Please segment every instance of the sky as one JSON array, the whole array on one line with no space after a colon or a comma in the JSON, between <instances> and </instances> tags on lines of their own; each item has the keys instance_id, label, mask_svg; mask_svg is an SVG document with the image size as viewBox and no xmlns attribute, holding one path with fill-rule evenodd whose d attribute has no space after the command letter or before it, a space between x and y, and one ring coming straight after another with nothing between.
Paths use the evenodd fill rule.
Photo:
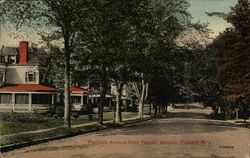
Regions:
<instances>
[{"instance_id":1,"label":"sky","mask_svg":"<svg viewBox=\"0 0 250 158\"><path fill-rule=\"evenodd\" d=\"M215 37L220 33L218 32L223 32L226 28L231 26L221 18L217 17L211 17L206 15L205 12L222 12L226 13L230 12L230 7L234 6L237 2L237 0L187 0L191 5L189 9L188 10L192 17L193 17L192 21L194 22L198 22L199 21L203 23L209 23L208 28L212 30L211 37ZM2 45L9 46L17 46L19 42L19 41L23 40L28 41L35 43L39 42L39 36L38 36L34 34L29 34L29 36L19 37L19 38L11 36L9 28L0 27L0 48ZM20 31L29 30L29 28L25 28Z\"/></svg>"},{"instance_id":2,"label":"sky","mask_svg":"<svg viewBox=\"0 0 250 158\"><path fill-rule=\"evenodd\" d=\"M214 37L218 35L220 33L218 32L222 32L226 29L225 28L232 26L230 24L225 21L221 18L213 16L213 17L206 15L205 12L222 12L227 13L231 11L231 7L235 6L235 5L237 2L237 0L188 0L188 1L191 5L189 9L188 10L191 14L193 18L193 22L197 22L199 21L203 23L209 23L208 28L212 30L214 33L210 36Z\"/></svg>"}]
</instances>

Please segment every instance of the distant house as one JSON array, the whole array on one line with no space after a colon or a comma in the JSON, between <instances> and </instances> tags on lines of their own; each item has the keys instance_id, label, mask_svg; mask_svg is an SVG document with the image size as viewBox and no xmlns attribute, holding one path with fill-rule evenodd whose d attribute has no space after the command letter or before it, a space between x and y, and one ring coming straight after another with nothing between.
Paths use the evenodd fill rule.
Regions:
<instances>
[{"instance_id":1,"label":"distant house","mask_svg":"<svg viewBox=\"0 0 250 158\"><path fill-rule=\"evenodd\" d=\"M72 111L79 111L85 106L87 106L88 102L88 96L89 90L87 89L75 87L70 87L70 99L72 106Z\"/></svg>"},{"instance_id":2,"label":"distant house","mask_svg":"<svg viewBox=\"0 0 250 158\"><path fill-rule=\"evenodd\" d=\"M47 54L43 49L34 47L29 47L29 43L25 41L21 41L18 48L12 47L2 47L0 50L0 111L26 112L43 112L48 110L51 106L55 104L57 96L61 91L52 87L46 86L44 79L44 70L46 66L46 62Z\"/></svg>"}]
</instances>

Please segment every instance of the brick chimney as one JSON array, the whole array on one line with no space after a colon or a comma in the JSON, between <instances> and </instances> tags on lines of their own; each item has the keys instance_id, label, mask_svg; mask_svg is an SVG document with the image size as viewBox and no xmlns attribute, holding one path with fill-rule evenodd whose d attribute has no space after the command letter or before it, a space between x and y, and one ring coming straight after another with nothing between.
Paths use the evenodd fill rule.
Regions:
<instances>
[{"instance_id":1,"label":"brick chimney","mask_svg":"<svg viewBox=\"0 0 250 158\"><path fill-rule=\"evenodd\" d=\"M20 41L19 44L19 63L22 64L26 64L28 60L28 42L26 41Z\"/></svg>"}]
</instances>

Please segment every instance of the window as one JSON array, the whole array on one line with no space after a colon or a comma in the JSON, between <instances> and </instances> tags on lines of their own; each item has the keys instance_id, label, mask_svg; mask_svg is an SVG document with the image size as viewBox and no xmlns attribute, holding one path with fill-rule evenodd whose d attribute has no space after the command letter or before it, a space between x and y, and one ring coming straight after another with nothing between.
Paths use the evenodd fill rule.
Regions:
<instances>
[{"instance_id":1,"label":"window","mask_svg":"<svg viewBox=\"0 0 250 158\"><path fill-rule=\"evenodd\" d=\"M29 95L27 94L16 94L16 99L15 97L16 101L16 104L29 104Z\"/></svg>"},{"instance_id":2,"label":"window","mask_svg":"<svg viewBox=\"0 0 250 158\"><path fill-rule=\"evenodd\" d=\"M81 96L71 96L71 104L81 104Z\"/></svg>"},{"instance_id":3,"label":"window","mask_svg":"<svg viewBox=\"0 0 250 158\"><path fill-rule=\"evenodd\" d=\"M4 82L5 80L5 72L4 71L0 71L0 82Z\"/></svg>"},{"instance_id":4,"label":"window","mask_svg":"<svg viewBox=\"0 0 250 158\"><path fill-rule=\"evenodd\" d=\"M35 82L36 80L36 72L26 72L25 77L25 81L28 82Z\"/></svg>"},{"instance_id":5,"label":"window","mask_svg":"<svg viewBox=\"0 0 250 158\"><path fill-rule=\"evenodd\" d=\"M9 63L12 64L16 64L16 56L9 56Z\"/></svg>"},{"instance_id":6,"label":"window","mask_svg":"<svg viewBox=\"0 0 250 158\"><path fill-rule=\"evenodd\" d=\"M52 94L32 94L32 104L52 104Z\"/></svg>"},{"instance_id":7,"label":"window","mask_svg":"<svg viewBox=\"0 0 250 158\"><path fill-rule=\"evenodd\" d=\"M5 93L7 94L4 93L2 94L0 94L0 104L11 104L12 102L12 94L9 94Z\"/></svg>"},{"instance_id":8,"label":"window","mask_svg":"<svg viewBox=\"0 0 250 158\"><path fill-rule=\"evenodd\" d=\"M83 96L83 103L86 105L88 101L88 97L87 96Z\"/></svg>"},{"instance_id":9,"label":"window","mask_svg":"<svg viewBox=\"0 0 250 158\"><path fill-rule=\"evenodd\" d=\"M0 56L0 61L1 63L5 63L5 61L4 56Z\"/></svg>"}]
</instances>

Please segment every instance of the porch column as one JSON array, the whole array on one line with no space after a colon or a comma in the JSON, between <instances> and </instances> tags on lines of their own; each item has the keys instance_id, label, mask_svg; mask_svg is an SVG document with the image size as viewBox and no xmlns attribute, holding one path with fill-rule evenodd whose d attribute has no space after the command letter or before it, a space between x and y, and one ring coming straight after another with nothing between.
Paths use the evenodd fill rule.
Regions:
<instances>
[{"instance_id":1,"label":"porch column","mask_svg":"<svg viewBox=\"0 0 250 158\"><path fill-rule=\"evenodd\" d=\"M89 104L89 95L87 95L87 104Z\"/></svg>"},{"instance_id":2,"label":"porch column","mask_svg":"<svg viewBox=\"0 0 250 158\"><path fill-rule=\"evenodd\" d=\"M112 107L112 99L113 98L109 99L109 106Z\"/></svg>"},{"instance_id":3,"label":"porch column","mask_svg":"<svg viewBox=\"0 0 250 158\"><path fill-rule=\"evenodd\" d=\"M32 94L30 92L28 95L29 103L28 101L29 105L29 110L31 113L32 109Z\"/></svg>"},{"instance_id":4,"label":"porch column","mask_svg":"<svg viewBox=\"0 0 250 158\"><path fill-rule=\"evenodd\" d=\"M52 94L52 99L51 104L54 105L55 101L55 94Z\"/></svg>"},{"instance_id":5,"label":"porch column","mask_svg":"<svg viewBox=\"0 0 250 158\"><path fill-rule=\"evenodd\" d=\"M81 105L85 104L83 102L84 94L82 92L81 97Z\"/></svg>"},{"instance_id":6,"label":"porch column","mask_svg":"<svg viewBox=\"0 0 250 158\"><path fill-rule=\"evenodd\" d=\"M15 110L15 93L12 93L12 109L14 113Z\"/></svg>"}]
</instances>

